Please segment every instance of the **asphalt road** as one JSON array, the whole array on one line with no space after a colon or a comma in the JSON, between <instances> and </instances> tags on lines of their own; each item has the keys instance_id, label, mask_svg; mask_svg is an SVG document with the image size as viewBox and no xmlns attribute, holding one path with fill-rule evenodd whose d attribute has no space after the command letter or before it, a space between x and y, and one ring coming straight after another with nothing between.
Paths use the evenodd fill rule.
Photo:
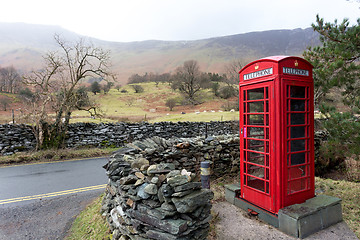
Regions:
<instances>
[{"instance_id":1,"label":"asphalt road","mask_svg":"<svg viewBox=\"0 0 360 240\"><path fill-rule=\"evenodd\" d=\"M63 239L76 216L85 206L102 193L107 182L107 177L102 166L107 162L107 158L97 158L93 159L17 166L0 168L0 239L12 240L35 239Z\"/></svg>"}]
</instances>

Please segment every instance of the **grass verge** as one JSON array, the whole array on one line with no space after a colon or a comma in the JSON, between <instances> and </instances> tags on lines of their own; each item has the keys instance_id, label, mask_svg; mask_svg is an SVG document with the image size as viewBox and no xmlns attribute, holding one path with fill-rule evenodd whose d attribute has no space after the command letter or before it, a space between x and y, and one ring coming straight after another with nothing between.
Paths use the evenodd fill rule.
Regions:
<instances>
[{"instance_id":1,"label":"grass verge","mask_svg":"<svg viewBox=\"0 0 360 240\"><path fill-rule=\"evenodd\" d=\"M349 228L360 238L360 224L359 220L360 212L360 187L359 183L344 181L337 181L329 179L324 179L316 177L315 181L317 193L338 197L342 199L343 217L344 221L348 224ZM71 235L68 239L108 239L110 236L108 231L102 228L105 226L104 220L100 214L101 202L101 198L99 198L81 213L74 223L71 231ZM238 176L232 178L227 176L227 177L222 178L212 181L211 185L215 195L213 201L225 201L224 194L224 183L233 183L238 181ZM216 230L215 225L218 220L217 216L213 216L213 220L211 222L209 239L216 239Z\"/></svg>"},{"instance_id":2,"label":"grass verge","mask_svg":"<svg viewBox=\"0 0 360 240\"><path fill-rule=\"evenodd\" d=\"M87 206L85 210L81 212L74 222L70 230L68 236L64 239L69 240L103 240L112 239L112 237L107 223L105 218L101 216L100 212L101 204L104 194L103 194L94 201L94 202Z\"/></svg>"},{"instance_id":3,"label":"grass verge","mask_svg":"<svg viewBox=\"0 0 360 240\"><path fill-rule=\"evenodd\" d=\"M0 166L4 166L22 164L49 162L61 161L74 159L81 158L86 158L95 157L106 156L110 154L118 148L85 148L83 149L73 149L72 148L70 152L69 149L55 149L45 150L30 152L24 152L18 153L8 156L0 156Z\"/></svg>"},{"instance_id":4,"label":"grass verge","mask_svg":"<svg viewBox=\"0 0 360 240\"><path fill-rule=\"evenodd\" d=\"M356 234L359 239L360 237L360 223L359 219L360 213L360 184L355 182L350 182L342 180L341 181L337 181L329 179L324 179L317 177L315 179L315 185L316 189L319 194L323 194L340 198L342 199L342 205L343 217L344 221L348 224L349 228Z\"/></svg>"}]
</instances>

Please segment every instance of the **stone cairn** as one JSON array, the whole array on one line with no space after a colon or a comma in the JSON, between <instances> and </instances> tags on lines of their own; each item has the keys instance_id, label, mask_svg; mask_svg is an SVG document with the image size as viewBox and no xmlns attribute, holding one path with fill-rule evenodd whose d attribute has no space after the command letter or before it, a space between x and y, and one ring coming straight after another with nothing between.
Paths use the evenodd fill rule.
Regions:
<instances>
[{"instance_id":1,"label":"stone cairn","mask_svg":"<svg viewBox=\"0 0 360 240\"><path fill-rule=\"evenodd\" d=\"M107 171L109 181L103 202L102 213L107 219L113 234L113 238L122 240L133 239L146 239L169 240L176 239L207 239L211 217L210 211L213 194L210 190L201 188L201 183L195 180L199 178L195 173L184 169L176 160L177 164L173 163L167 157L167 162L155 163L153 158L155 152L162 154L174 152L188 152L190 145L194 144L194 140L186 139L177 139L165 140L158 137L132 143L112 155L109 162L104 167Z\"/></svg>"}]
</instances>

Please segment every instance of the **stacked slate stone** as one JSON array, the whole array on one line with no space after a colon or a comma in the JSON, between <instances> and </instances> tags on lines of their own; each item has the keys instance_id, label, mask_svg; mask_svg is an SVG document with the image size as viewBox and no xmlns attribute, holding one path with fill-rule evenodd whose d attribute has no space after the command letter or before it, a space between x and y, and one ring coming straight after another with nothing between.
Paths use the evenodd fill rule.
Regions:
<instances>
[{"instance_id":1,"label":"stacked slate stone","mask_svg":"<svg viewBox=\"0 0 360 240\"><path fill-rule=\"evenodd\" d=\"M166 139L158 137L155 137L141 141L136 141L125 146L136 149L137 149L139 153L153 164L165 162L174 163L177 169L181 169L183 168L191 172L199 172L200 168L200 162L205 161L209 161L211 165L212 175L214 177L222 176L227 173L238 171L240 163L239 140L238 135L219 135L221 136L216 136L189 138L176 138ZM132 158L131 154L127 154Z\"/></svg>"},{"instance_id":2,"label":"stacked slate stone","mask_svg":"<svg viewBox=\"0 0 360 240\"><path fill-rule=\"evenodd\" d=\"M137 150L128 148L122 150L122 155L119 153L115 154L111 161L105 167L110 180L106 190L106 194L103 201L102 212L106 216L113 234L113 239L119 239L123 240L132 239L140 240L145 239L170 240L174 239L206 239L209 229L209 222L211 219L210 211L211 207L210 201L213 197L213 193L207 189L201 189L201 183L194 181L196 175L183 169L182 171L175 170L175 165L171 163L166 163L149 165L149 161L142 157L132 158L125 154L134 153L136 154Z\"/></svg>"},{"instance_id":3,"label":"stacked slate stone","mask_svg":"<svg viewBox=\"0 0 360 240\"><path fill-rule=\"evenodd\" d=\"M30 126L21 124L17 125L9 124L0 125L0 155L11 155L17 152L30 151L34 149L36 145L35 137Z\"/></svg>"},{"instance_id":4,"label":"stacked slate stone","mask_svg":"<svg viewBox=\"0 0 360 240\"><path fill-rule=\"evenodd\" d=\"M99 124L91 123L77 123L69 125L66 144L69 148L85 146L108 147L108 146L117 147L124 146L126 143L153 137L158 136L167 139L174 137L178 137L189 138L199 136L237 134L239 130L238 121L232 121L214 122L216 121L208 123L204 122L181 122L175 123L169 122L149 123L145 122L137 123L103 123Z\"/></svg>"}]
</instances>

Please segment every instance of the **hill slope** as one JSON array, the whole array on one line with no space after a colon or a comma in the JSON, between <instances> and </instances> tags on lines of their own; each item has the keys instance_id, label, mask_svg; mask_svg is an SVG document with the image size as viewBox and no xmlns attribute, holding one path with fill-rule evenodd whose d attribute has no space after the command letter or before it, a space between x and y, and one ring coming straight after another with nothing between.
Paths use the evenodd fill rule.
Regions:
<instances>
[{"instance_id":1,"label":"hill slope","mask_svg":"<svg viewBox=\"0 0 360 240\"><path fill-rule=\"evenodd\" d=\"M307 46L319 44L318 35L310 28L306 29L282 30L276 30L260 32L255 32L243 34L192 41L162 41L156 40L126 43L116 42L109 42L91 38L91 41L96 45L110 50L112 54L113 69L118 75L120 82L125 83L130 75L136 73L142 74L146 72L155 72L160 73L173 71L177 67L187 60L193 59L198 61L202 71L223 73L225 63L235 59L239 59L246 63L255 59L273 55L291 55L300 56ZM74 41L82 37L77 34L56 26L49 26L18 23L0 23L0 66L7 66L11 65L23 71L27 71L41 67L42 63L42 55L47 51L56 49L55 41L52 39L55 33L61 34L67 41Z\"/></svg>"}]
</instances>

